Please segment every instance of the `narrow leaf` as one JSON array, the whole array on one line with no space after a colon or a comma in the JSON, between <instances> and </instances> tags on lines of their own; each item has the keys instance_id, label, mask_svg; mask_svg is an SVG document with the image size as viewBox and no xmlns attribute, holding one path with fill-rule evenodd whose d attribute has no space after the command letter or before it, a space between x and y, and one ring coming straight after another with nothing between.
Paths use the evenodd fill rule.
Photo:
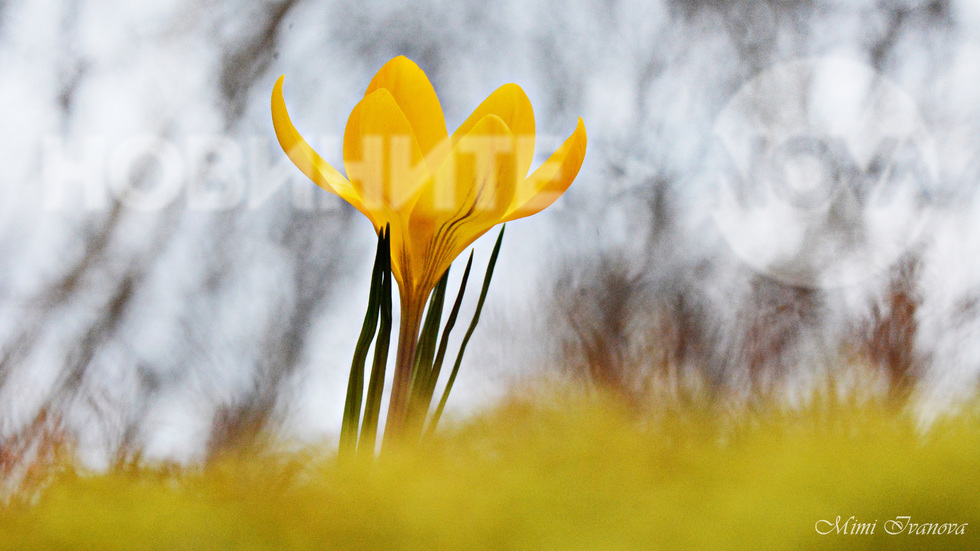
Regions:
<instances>
[{"instance_id":1,"label":"narrow leaf","mask_svg":"<svg viewBox=\"0 0 980 551\"><path fill-rule=\"evenodd\" d=\"M380 326L375 344L374 358L367 393L364 417L358 449L362 453L372 456L376 445L378 423L385 382L385 375L392 330L392 281L390 251L390 230L386 229L384 234L383 275L380 310Z\"/></svg>"},{"instance_id":2,"label":"narrow leaf","mask_svg":"<svg viewBox=\"0 0 980 551\"><path fill-rule=\"evenodd\" d=\"M501 228L489 261L483 284L474 315L462 342L453 368L437 408L429 424L427 431L430 435L434 431L444 410L450 392L457 376L466 347L478 322L487 295L504 234L506 223Z\"/></svg>"},{"instance_id":3,"label":"narrow leaf","mask_svg":"<svg viewBox=\"0 0 980 551\"><path fill-rule=\"evenodd\" d=\"M462 278L457 296L450 314L446 322L440 341L439 347L425 389L426 393L424 399L426 404L430 403L435 389L448 346L450 334L455 325L462 302L473 262L474 254L471 250Z\"/></svg>"},{"instance_id":4,"label":"narrow leaf","mask_svg":"<svg viewBox=\"0 0 980 551\"><path fill-rule=\"evenodd\" d=\"M363 395L365 361L378 324L380 297L383 283L384 247L385 240L383 232L378 239L378 244L371 282L368 306L360 334L355 349L354 356L352 361L340 438L340 454L345 455L352 454L356 449L361 403Z\"/></svg>"}]
</instances>

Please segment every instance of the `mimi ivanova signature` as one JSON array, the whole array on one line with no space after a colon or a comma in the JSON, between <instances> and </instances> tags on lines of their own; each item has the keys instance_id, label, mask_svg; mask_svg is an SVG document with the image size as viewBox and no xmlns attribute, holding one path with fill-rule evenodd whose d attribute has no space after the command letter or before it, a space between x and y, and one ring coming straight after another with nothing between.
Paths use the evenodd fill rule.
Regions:
<instances>
[{"instance_id":1,"label":"mimi ivanova signature","mask_svg":"<svg viewBox=\"0 0 980 551\"><path fill-rule=\"evenodd\" d=\"M922 523L914 522L910 516L898 516L893 519L885 521L882 525L883 532L889 535L964 535L969 523ZM854 515L844 520L840 515L834 520L820 519L815 524L815 529L818 534L823 535L874 535L878 525L878 520L871 522L859 522Z\"/></svg>"}]
</instances>

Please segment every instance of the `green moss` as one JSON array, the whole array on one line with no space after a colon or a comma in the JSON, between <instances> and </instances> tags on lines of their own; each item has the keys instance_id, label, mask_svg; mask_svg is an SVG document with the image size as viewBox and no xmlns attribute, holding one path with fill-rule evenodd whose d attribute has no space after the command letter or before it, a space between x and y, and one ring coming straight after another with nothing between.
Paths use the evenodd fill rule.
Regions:
<instances>
[{"instance_id":1,"label":"green moss","mask_svg":"<svg viewBox=\"0 0 980 551\"><path fill-rule=\"evenodd\" d=\"M133 469L102 475L64 474L45 490L36 504L11 506L0 516L0 547L6 549L623 549L980 548L977 489L980 485L980 416L974 411L946 420L924 435L916 433L914 421L904 410L887 405L815 405L802 412L760 411L721 415L723 407L665 407L639 414L609 398L565 394L530 404L519 399L466 423L447 427L420 449L392 451L373 465L338 463L330 453L243 452L218 458L205 468L180 472ZM911 516L913 522L968 523L965 535L887 535L883 523L899 516ZM874 535L817 535L814 523L839 516L878 523Z\"/></svg>"}]
</instances>

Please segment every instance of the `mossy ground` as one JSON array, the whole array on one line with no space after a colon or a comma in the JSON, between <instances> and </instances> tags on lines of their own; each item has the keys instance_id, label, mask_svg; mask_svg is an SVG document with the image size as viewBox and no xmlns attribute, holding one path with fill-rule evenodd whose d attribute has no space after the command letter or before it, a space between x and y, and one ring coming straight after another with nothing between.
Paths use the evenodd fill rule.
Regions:
<instances>
[{"instance_id":1,"label":"mossy ground","mask_svg":"<svg viewBox=\"0 0 980 551\"><path fill-rule=\"evenodd\" d=\"M277 452L275 445L230 452L197 469L128 468L97 476L66 469L29 504L12 504L0 517L0 549L243 549L752 549L863 548L980 549L980 417L975 408L942 421L922 435L906 409L883 403L814 405L800 412L755 408L734 413L719 406L671 406L639 413L612 398L563 392L546 399L516 399L469 421L445 428L418 450L391 452L372 465L338 462L329 451ZM899 516L911 516L914 522L969 523L963 535L887 535L882 524ZM839 516L878 524L874 535L817 535L814 523Z\"/></svg>"}]
</instances>

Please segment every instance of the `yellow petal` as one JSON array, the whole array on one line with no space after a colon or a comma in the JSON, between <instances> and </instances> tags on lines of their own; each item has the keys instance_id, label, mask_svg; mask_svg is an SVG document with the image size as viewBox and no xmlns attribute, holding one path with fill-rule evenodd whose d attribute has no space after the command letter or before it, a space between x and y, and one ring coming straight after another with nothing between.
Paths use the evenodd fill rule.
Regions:
<instances>
[{"instance_id":1,"label":"yellow petal","mask_svg":"<svg viewBox=\"0 0 980 551\"><path fill-rule=\"evenodd\" d=\"M319 156L303 138L292 124L285 105L282 90L284 76L280 76L274 87L271 100L272 118L277 138L283 150L292 161L308 178L321 187L341 197L370 218L370 214L365 209L357 193L352 186L350 182L333 167Z\"/></svg>"},{"instance_id":2,"label":"yellow petal","mask_svg":"<svg viewBox=\"0 0 980 551\"><path fill-rule=\"evenodd\" d=\"M580 170L586 152L587 136L583 121L579 118L575 131L554 154L525 180L518 185L511 206L502 221L509 221L532 215L549 206L566 191Z\"/></svg>"},{"instance_id":3,"label":"yellow petal","mask_svg":"<svg viewBox=\"0 0 980 551\"><path fill-rule=\"evenodd\" d=\"M408 120L387 89L379 89L363 99L357 104L351 114L346 127L343 146L345 167L351 184L368 210L381 215L385 220L393 223L392 217L397 216L406 220L424 183L428 180L430 175Z\"/></svg>"},{"instance_id":4,"label":"yellow petal","mask_svg":"<svg viewBox=\"0 0 980 551\"><path fill-rule=\"evenodd\" d=\"M438 98L427 76L415 63L403 56L398 56L386 63L374 76L365 93L365 98L380 89L387 89L408 121L422 152L426 155L448 139L444 115Z\"/></svg>"},{"instance_id":5,"label":"yellow petal","mask_svg":"<svg viewBox=\"0 0 980 551\"><path fill-rule=\"evenodd\" d=\"M406 279L407 264L406 255L411 248L412 234L408 230L409 216L424 185L431 178L409 122L387 89L379 89L362 99L353 110L347 124L344 139L344 158L346 170L352 185L359 195L377 232L387 223L391 225L392 273L402 287Z\"/></svg>"},{"instance_id":6,"label":"yellow petal","mask_svg":"<svg viewBox=\"0 0 980 551\"><path fill-rule=\"evenodd\" d=\"M453 145L463 136L467 135L477 123L489 114L495 115L501 119L516 139L517 147L517 174L522 178L526 176L533 160L535 141L535 122L532 106L527 96L521 87L512 83L503 85L487 97L462 124L454 133L452 139Z\"/></svg>"},{"instance_id":7,"label":"yellow petal","mask_svg":"<svg viewBox=\"0 0 980 551\"><path fill-rule=\"evenodd\" d=\"M513 152L514 138L503 121L495 115L487 115L474 125L468 134L461 137L435 176L426 187L415 205L409 223L409 229L413 237L412 257L424 265L413 267L413 282L424 291L430 288L464 249L498 222L512 201L517 175Z\"/></svg>"}]
</instances>

